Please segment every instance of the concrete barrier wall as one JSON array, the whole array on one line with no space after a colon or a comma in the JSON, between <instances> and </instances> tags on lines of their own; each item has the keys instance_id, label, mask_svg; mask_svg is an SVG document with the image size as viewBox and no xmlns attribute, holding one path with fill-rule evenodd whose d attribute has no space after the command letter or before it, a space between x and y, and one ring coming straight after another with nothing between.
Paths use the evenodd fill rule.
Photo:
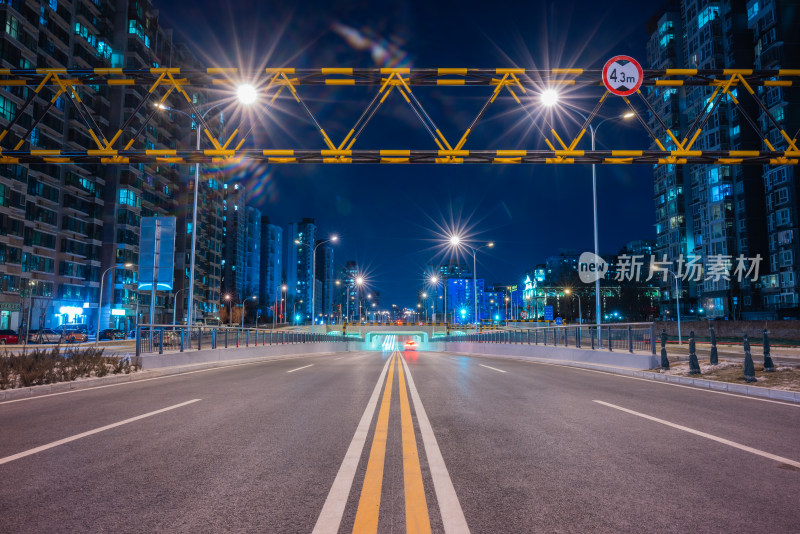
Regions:
<instances>
[{"instance_id":1,"label":"concrete barrier wall","mask_svg":"<svg viewBox=\"0 0 800 534\"><path fill-rule=\"evenodd\" d=\"M165 367L232 360L239 360L293 355L333 353L364 350L365 344L361 342L339 342L286 344L232 348L205 349L198 351L172 352L161 354L141 354L140 359L143 369L152 369Z\"/></svg>"},{"instance_id":2,"label":"concrete barrier wall","mask_svg":"<svg viewBox=\"0 0 800 534\"><path fill-rule=\"evenodd\" d=\"M655 355L635 354L627 352L613 352L605 350L592 350L563 347L536 345L524 345L488 343L448 342L441 343L429 343L425 350L481 355L531 357L556 360L581 362L635 369L652 369L660 366L660 361Z\"/></svg>"}]
</instances>

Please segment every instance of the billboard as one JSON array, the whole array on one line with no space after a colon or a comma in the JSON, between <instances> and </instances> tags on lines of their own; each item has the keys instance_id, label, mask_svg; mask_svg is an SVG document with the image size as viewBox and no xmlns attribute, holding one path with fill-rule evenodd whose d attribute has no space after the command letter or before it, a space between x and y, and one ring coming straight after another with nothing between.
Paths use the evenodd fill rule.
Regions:
<instances>
[{"instance_id":1,"label":"billboard","mask_svg":"<svg viewBox=\"0 0 800 534\"><path fill-rule=\"evenodd\" d=\"M176 231L176 217L142 217L141 222L139 251L139 277L138 290L152 290L155 278L156 289L169 291L173 289L174 260Z\"/></svg>"}]
</instances>

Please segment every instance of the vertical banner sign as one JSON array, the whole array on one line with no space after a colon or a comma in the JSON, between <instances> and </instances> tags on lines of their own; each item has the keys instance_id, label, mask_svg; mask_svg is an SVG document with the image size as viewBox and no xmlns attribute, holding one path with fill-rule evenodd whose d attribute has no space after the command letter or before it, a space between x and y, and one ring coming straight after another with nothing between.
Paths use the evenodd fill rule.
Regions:
<instances>
[{"instance_id":1,"label":"vertical banner sign","mask_svg":"<svg viewBox=\"0 0 800 534\"><path fill-rule=\"evenodd\" d=\"M622 55L611 58L605 65L602 72L603 82L608 91L619 96L628 96L636 92L640 87L643 81L643 71L639 63L634 58L627 56Z\"/></svg>"},{"instance_id":2,"label":"vertical banner sign","mask_svg":"<svg viewBox=\"0 0 800 534\"><path fill-rule=\"evenodd\" d=\"M173 287L174 259L175 251L176 217L142 217L141 221L139 253L139 280L138 287L140 291L153 289L154 279L156 286L156 290L172 291Z\"/></svg>"},{"instance_id":3,"label":"vertical banner sign","mask_svg":"<svg viewBox=\"0 0 800 534\"><path fill-rule=\"evenodd\" d=\"M553 306L551 305L547 305L549 306L544 306L544 320L547 321L553 321Z\"/></svg>"}]
</instances>

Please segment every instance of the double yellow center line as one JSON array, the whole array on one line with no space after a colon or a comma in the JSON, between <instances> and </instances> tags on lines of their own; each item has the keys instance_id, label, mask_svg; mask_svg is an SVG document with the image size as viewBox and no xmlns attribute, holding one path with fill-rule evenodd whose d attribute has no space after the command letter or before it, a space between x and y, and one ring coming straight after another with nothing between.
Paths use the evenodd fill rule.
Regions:
<instances>
[{"instance_id":1,"label":"double yellow center line","mask_svg":"<svg viewBox=\"0 0 800 534\"><path fill-rule=\"evenodd\" d=\"M422 477L421 469L409 401L404 370L400 360L400 353L396 350L392 356L377 421L353 529L353 533L377 533L390 411L395 365L397 369L400 397L403 461L406 520L406 533L423 534L431 532L430 521Z\"/></svg>"}]
</instances>

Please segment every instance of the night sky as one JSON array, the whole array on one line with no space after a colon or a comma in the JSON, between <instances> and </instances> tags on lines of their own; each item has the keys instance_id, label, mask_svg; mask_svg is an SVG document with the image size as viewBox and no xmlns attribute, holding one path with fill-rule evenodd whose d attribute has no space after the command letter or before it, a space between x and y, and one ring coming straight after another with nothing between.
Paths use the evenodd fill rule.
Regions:
<instances>
[{"instance_id":1,"label":"night sky","mask_svg":"<svg viewBox=\"0 0 800 534\"><path fill-rule=\"evenodd\" d=\"M591 166L413 165L267 165L248 163L231 170L233 178L244 180L261 211L282 227L303 217L314 217L323 235L337 232L342 239L335 252L337 265L354 259L365 269L371 287L381 292L382 307L413 305L426 266L448 256L440 243L448 227L466 228L473 246L495 240L496 248L478 256L478 276L488 283L515 284L525 271L561 249L593 250ZM634 56L646 67L646 22L658 9L648 2L437 2L322 2L196 1L189 4L156 1L163 25L173 28L175 39L189 42L206 66L234 66L256 69L266 66L323 67L570 67L601 68L607 59L620 53ZM600 253L614 253L631 240L655 238L652 179L650 166L598 166ZM546 148L530 118L508 95L495 102L464 148L476 149ZM436 149L434 143L399 94L394 93L376 115L354 147L364 149ZM344 137L374 95L377 87L304 87L297 88L336 145ZM450 142L454 145L491 93L492 87L418 88L414 93ZM255 142L263 148L323 148L321 137L293 100L282 100L272 115L260 119ZM608 121L597 133L597 148L647 149L648 135L635 123ZM565 97L571 106L589 112L603 91L591 88ZM615 96L600 114L605 117L621 114L620 99ZM579 126L573 119L562 124L576 134ZM588 134L578 148L590 149Z\"/></svg>"}]
</instances>

